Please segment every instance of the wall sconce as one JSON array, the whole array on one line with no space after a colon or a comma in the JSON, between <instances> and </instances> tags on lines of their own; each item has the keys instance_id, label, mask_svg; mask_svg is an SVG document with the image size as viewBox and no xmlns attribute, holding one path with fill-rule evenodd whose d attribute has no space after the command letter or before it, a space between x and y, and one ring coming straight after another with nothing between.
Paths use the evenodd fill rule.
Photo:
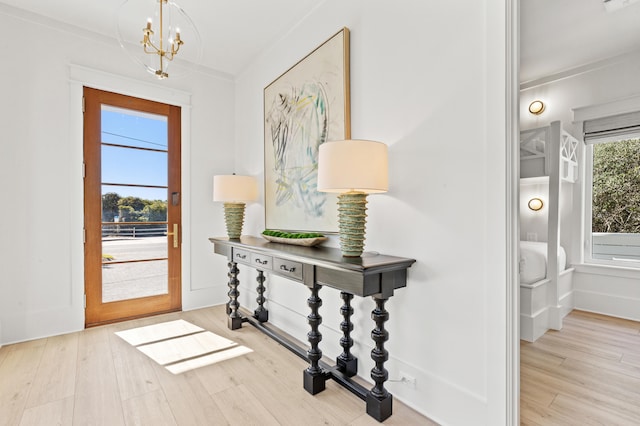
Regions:
<instances>
[{"instance_id":1,"label":"wall sconce","mask_svg":"<svg viewBox=\"0 0 640 426\"><path fill-rule=\"evenodd\" d=\"M340 245L343 256L348 257L359 257L363 252L365 236L366 212L366 198L369 193L380 193L388 191L388 159L387 146L380 142L361 140L348 140L342 141L326 142L320 145L318 163L318 191L339 193L338 198Z\"/></svg>"},{"instance_id":2,"label":"wall sconce","mask_svg":"<svg viewBox=\"0 0 640 426\"><path fill-rule=\"evenodd\" d=\"M528 109L530 113L535 115L539 115L543 113L545 109L545 105L542 101L538 100L533 100L535 101L531 102Z\"/></svg>"},{"instance_id":3,"label":"wall sconce","mask_svg":"<svg viewBox=\"0 0 640 426\"><path fill-rule=\"evenodd\" d=\"M227 232L229 239L239 239L241 235L244 218L245 206L245 202L256 200L258 195L256 179L250 176L241 176L235 175L218 175L213 177L213 202L224 202L225 221Z\"/></svg>"},{"instance_id":4,"label":"wall sconce","mask_svg":"<svg viewBox=\"0 0 640 426\"><path fill-rule=\"evenodd\" d=\"M542 209L544 205L543 200L539 198L536 197L531 199L528 202L528 208L533 211L538 211Z\"/></svg>"}]
</instances>

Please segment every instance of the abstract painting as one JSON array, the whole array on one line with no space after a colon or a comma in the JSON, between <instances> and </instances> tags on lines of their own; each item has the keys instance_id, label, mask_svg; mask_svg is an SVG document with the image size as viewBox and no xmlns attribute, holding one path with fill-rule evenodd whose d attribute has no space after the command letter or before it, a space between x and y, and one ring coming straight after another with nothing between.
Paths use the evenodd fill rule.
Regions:
<instances>
[{"instance_id":1,"label":"abstract painting","mask_svg":"<svg viewBox=\"0 0 640 426\"><path fill-rule=\"evenodd\" d=\"M265 194L265 226L270 229L309 231L332 233L338 230L336 195L317 191L317 166L319 146L326 141L341 140L350 138L349 51L349 30L345 27L293 66L264 89Z\"/></svg>"}]
</instances>

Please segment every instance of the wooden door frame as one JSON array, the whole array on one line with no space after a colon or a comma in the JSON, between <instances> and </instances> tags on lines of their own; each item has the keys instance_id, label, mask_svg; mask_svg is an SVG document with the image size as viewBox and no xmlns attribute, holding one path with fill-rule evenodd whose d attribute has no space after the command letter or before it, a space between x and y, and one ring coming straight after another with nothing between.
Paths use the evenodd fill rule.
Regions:
<instances>
[{"instance_id":1,"label":"wooden door frame","mask_svg":"<svg viewBox=\"0 0 640 426\"><path fill-rule=\"evenodd\" d=\"M100 280L97 276L102 267L102 259L93 252L96 246L102 243L101 232L97 232L102 223L101 205L87 194L101 194L100 166L101 162L100 149L96 147L91 148L91 141L101 141L101 130L99 125L85 125L83 141L84 162L98 165L85 170L84 189L85 198L84 215L85 243L84 247L85 277L85 296L87 300L85 315L85 326L93 326L128 319L180 310L182 301L181 276L181 243L175 248L168 244L170 254L168 267L171 272L168 284L169 294L137 299L133 302L124 300L103 305L101 287L91 286L88 282ZM168 222L177 223L180 236L182 230L180 200L176 206L172 206L170 194L176 192L181 195L181 107L107 91L85 87L83 91L86 98L85 113L94 117L94 122L99 121L101 104L106 104L112 106L162 115L168 117L168 150L172 152L174 167L169 168L168 177L167 204ZM102 312L94 312L86 308L90 304L97 304L101 306Z\"/></svg>"},{"instance_id":2,"label":"wooden door frame","mask_svg":"<svg viewBox=\"0 0 640 426\"><path fill-rule=\"evenodd\" d=\"M83 234L84 222L83 177L82 165L83 161L83 113L82 108L83 88L88 87L120 93L153 100L182 107L181 124L182 187L186 188L182 195L182 263L186 266L191 253L191 205L189 189L191 185L190 167L191 149L190 145L191 135L191 93L173 87L165 81L161 84L154 84L145 79L138 80L76 64L69 64L69 126L72 162L77 166L73 169L65 172L69 174L69 186L71 209L68 219L70 231L69 242L71 247L72 259L69 266L71 283L68 306L56 308L56 330L64 329L70 332L85 329L84 268L84 238ZM200 289L191 287L191 272L189 267L182 267L182 298L183 310L202 306L203 293Z\"/></svg>"}]
</instances>

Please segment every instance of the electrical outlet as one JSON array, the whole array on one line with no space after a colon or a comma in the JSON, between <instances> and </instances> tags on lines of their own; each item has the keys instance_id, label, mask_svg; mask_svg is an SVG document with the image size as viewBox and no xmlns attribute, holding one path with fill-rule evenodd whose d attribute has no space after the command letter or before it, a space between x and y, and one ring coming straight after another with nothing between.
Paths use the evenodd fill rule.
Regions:
<instances>
[{"instance_id":1,"label":"electrical outlet","mask_svg":"<svg viewBox=\"0 0 640 426\"><path fill-rule=\"evenodd\" d=\"M416 378L404 372L400 371L400 378L401 382L410 387L415 390L416 384Z\"/></svg>"}]
</instances>

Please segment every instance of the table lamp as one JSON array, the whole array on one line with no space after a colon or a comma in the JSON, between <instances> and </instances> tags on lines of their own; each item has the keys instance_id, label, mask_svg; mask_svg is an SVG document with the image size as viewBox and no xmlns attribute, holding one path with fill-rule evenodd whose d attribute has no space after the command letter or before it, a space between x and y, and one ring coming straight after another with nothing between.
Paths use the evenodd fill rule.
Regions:
<instances>
[{"instance_id":1,"label":"table lamp","mask_svg":"<svg viewBox=\"0 0 640 426\"><path fill-rule=\"evenodd\" d=\"M216 175L213 179L213 202L224 202L224 209L227 234L230 239L239 239L241 234L244 218L245 206L245 202L257 199L258 192L256 178L249 176L234 175Z\"/></svg>"},{"instance_id":2,"label":"table lamp","mask_svg":"<svg viewBox=\"0 0 640 426\"><path fill-rule=\"evenodd\" d=\"M318 191L338 193L338 202L340 245L343 256L348 257L359 257L363 252L365 236L366 212L367 195L371 193L380 193L388 191L388 160L387 147L384 143L364 140L327 141L319 146L318 173Z\"/></svg>"}]
</instances>

